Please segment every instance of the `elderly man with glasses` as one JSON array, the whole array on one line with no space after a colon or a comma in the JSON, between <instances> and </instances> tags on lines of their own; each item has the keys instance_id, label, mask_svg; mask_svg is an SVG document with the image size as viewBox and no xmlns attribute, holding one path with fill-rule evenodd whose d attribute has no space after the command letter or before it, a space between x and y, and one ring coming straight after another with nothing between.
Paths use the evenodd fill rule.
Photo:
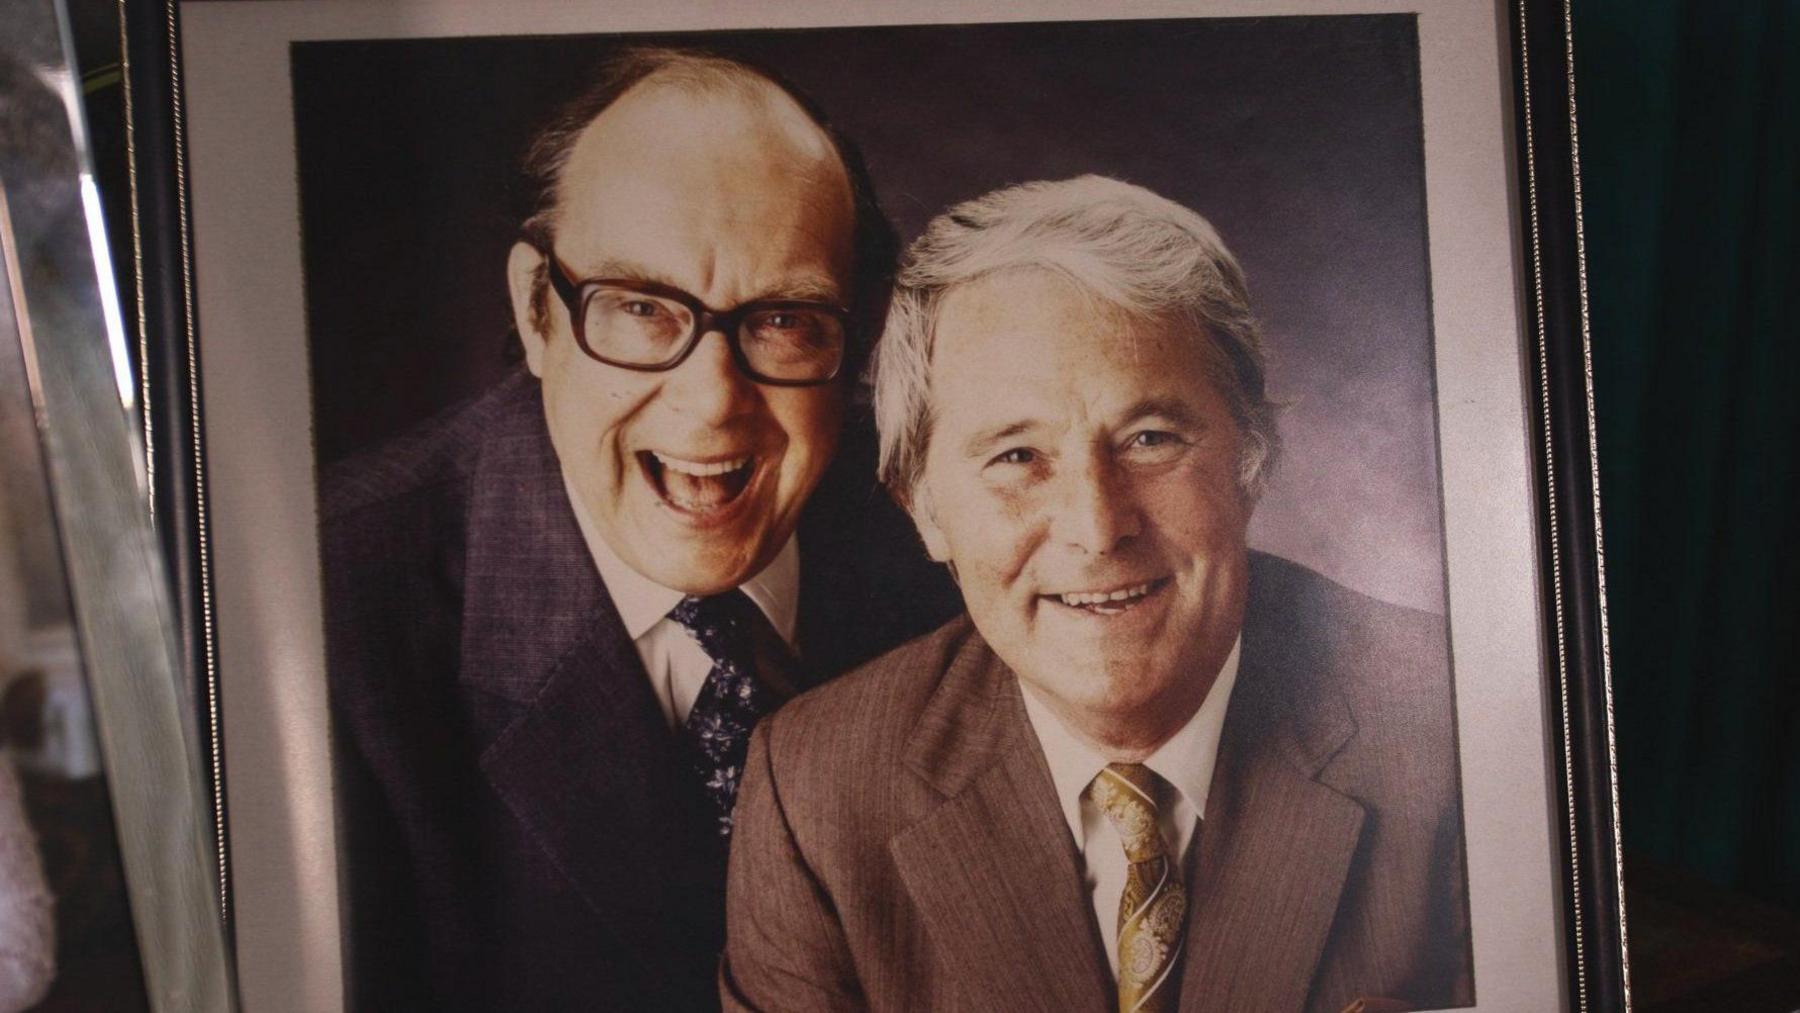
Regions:
<instances>
[{"instance_id":1,"label":"elderly man with glasses","mask_svg":"<svg viewBox=\"0 0 1800 1013\"><path fill-rule=\"evenodd\" d=\"M941 619L883 555L917 554L902 517L886 538L867 460L838 454L850 393L883 305L895 243L854 152L794 90L741 63L694 53L642 49L625 55L539 135L524 163L530 204L505 270L525 367L474 401L328 474L322 503L329 673L338 749L350 1001L358 1009L714 1009L716 963L722 940L724 862L750 729L789 695Z\"/></svg>"}]
</instances>

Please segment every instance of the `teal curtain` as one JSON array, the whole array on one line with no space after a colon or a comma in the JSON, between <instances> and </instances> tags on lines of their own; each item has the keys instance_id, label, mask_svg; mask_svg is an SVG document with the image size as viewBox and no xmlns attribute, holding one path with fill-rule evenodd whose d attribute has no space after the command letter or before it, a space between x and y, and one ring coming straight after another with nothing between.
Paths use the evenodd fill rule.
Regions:
<instances>
[{"instance_id":1,"label":"teal curtain","mask_svg":"<svg viewBox=\"0 0 1800 1013\"><path fill-rule=\"evenodd\" d=\"M1800 907L1800 612L1795 475L1800 414L1800 272L1795 236L1800 229L1800 3L1723 0L1574 0L1577 83L1611 638L1626 850L1791 907Z\"/></svg>"}]
</instances>

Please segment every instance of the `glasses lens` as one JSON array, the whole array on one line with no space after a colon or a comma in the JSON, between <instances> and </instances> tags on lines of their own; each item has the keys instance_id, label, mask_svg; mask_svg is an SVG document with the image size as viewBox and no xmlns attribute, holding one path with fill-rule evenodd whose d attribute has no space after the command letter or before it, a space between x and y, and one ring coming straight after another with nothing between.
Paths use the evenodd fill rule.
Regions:
<instances>
[{"instance_id":1,"label":"glasses lens","mask_svg":"<svg viewBox=\"0 0 1800 1013\"><path fill-rule=\"evenodd\" d=\"M625 288L599 286L590 290L583 312L583 328L588 348L595 354L616 362L634 365L654 366L670 361L680 352L694 325L692 313L679 302Z\"/></svg>"},{"instance_id":2,"label":"glasses lens","mask_svg":"<svg viewBox=\"0 0 1800 1013\"><path fill-rule=\"evenodd\" d=\"M740 341L745 358L753 371L769 379L791 381L823 380L835 374L841 364L845 342L843 321L837 314L824 308L800 305L759 308L748 313L741 324Z\"/></svg>"}]
</instances>

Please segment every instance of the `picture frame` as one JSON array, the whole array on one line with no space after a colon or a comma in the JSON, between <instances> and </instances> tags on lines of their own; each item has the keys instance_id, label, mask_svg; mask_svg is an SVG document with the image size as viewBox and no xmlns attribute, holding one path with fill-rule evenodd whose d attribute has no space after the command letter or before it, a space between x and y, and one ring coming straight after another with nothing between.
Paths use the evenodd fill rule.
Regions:
<instances>
[{"instance_id":1,"label":"picture frame","mask_svg":"<svg viewBox=\"0 0 1800 1013\"><path fill-rule=\"evenodd\" d=\"M342 1002L338 877L321 654L313 460L283 466L277 453L296 430L324 439L299 335L310 311L296 282L262 287L283 272L256 269L261 247L212 224L263 202L257 169L296 165L293 42L815 29L1076 22L1093 16L1077 5L1050 2L1005 11L976 4L871 10L812 4L724 12L693 4L635 6L582 15L531 4L493 13L446 0L418 0L371 11L334 3L124 4L144 421L158 530L176 587L183 660L199 688L196 701L223 827L216 850L246 1004L323 1008ZM1510 977L1550 991L1570 1010L1630 1008L1585 273L1570 3L1295 3L1158 3L1135 5L1120 20L1398 15L1417 18L1436 355L1434 405L1450 629L1455 655L1476 956L1476 1008L1508 1008L1492 984ZM1503 928L1482 918L1507 906L1483 866L1481 829L1503 819L1535 827L1553 900L1537 917L1513 911ZM1448 354L1446 320L1467 321L1477 306L1505 308L1516 342L1464 360ZM1477 455L1459 455L1456 390L1482 406L1513 405L1478 422L1498 433ZM273 261L301 265L295 184L282 184ZM1481 601L1501 608L1490 632L1475 631L1466 593L1485 565L1515 582ZM1480 788L1483 772L1512 761L1541 772L1541 812L1521 803L1518 782ZM1532 742L1503 744L1479 723L1489 703L1541 731ZM1505 218L1497 230L1446 224L1446 208L1465 202ZM1504 246L1506 282L1468 277ZM1501 673L1520 653L1535 659L1535 672L1477 677L1484 663ZM1482 114L1454 129L1441 116L1451 99ZM1553 969L1523 940L1558 939ZM250 73L278 91L273 105L243 87ZM1483 526L1474 518L1483 499L1505 522ZM1450 310L1452 288L1486 298ZM257 344L268 331L289 335L278 351ZM1464 660L1477 640L1487 661Z\"/></svg>"},{"instance_id":2,"label":"picture frame","mask_svg":"<svg viewBox=\"0 0 1800 1013\"><path fill-rule=\"evenodd\" d=\"M93 141L81 114L79 74L66 11L53 0L10 5L0 60L0 334L0 422L6 445L0 473L0 575L7 604L0 618L0 689L4 690L4 731L0 731L0 801L4 950L0 989L8 1008L102 1005L224 1010L233 1002L229 955L210 855L220 834L201 769L202 737L186 706L195 688L178 662L170 592L152 524L120 308L95 181Z\"/></svg>"}]
</instances>

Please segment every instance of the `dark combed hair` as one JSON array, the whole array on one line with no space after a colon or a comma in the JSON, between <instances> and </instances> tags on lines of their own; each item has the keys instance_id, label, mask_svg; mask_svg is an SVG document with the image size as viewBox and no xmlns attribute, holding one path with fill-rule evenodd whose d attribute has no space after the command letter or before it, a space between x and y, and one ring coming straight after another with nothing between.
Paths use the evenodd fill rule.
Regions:
<instances>
[{"instance_id":1,"label":"dark combed hair","mask_svg":"<svg viewBox=\"0 0 1800 1013\"><path fill-rule=\"evenodd\" d=\"M634 46L604 62L588 89L559 108L534 135L521 161L515 200L521 240L546 251L552 247L562 174L577 142L589 125L635 86L657 76L698 83L758 83L770 85L794 102L827 137L847 174L854 206L850 344L842 376L859 377L884 318L898 254L898 235L879 205L869 173L857 145L832 125L817 103L771 69L736 58L690 49ZM534 323L542 329L548 321L548 281L541 266L533 285L532 308Z\"/></svg>"}]
</instances>

